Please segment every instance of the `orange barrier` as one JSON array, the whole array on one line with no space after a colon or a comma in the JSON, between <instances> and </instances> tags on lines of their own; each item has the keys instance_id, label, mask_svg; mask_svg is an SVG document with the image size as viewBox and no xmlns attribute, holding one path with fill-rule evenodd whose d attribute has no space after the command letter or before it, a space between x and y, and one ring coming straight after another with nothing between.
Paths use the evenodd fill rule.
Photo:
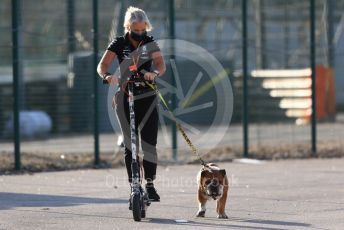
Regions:
<instances>
[{"instance_id":1,"label":"orange barrier","mask_svg":"<svg viewBox=\"0 0 344 230\"><path fill-rule=\"evenodd\" d=\"M316 70L316 104L317 116L317 120L322 121L334 120L336 113L336 108L335 89L333 69L325 67L322 65L317 65Z\"/></svg>"}]
</instances>

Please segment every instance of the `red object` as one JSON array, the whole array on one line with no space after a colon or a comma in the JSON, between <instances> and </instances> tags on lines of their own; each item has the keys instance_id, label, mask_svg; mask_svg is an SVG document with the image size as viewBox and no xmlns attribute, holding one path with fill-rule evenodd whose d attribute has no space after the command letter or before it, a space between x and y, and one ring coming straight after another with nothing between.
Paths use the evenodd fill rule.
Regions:
<instances>
[{"instance_id":1,"label":"red object","mask_svg":"<svg viewBox=\"0 0 344 230\"><path fill-rule=\"evenodd\" d=\"M318 65L316 68L316 104L317 120L321 121L324 120L332 120L335 118L336 112L336 108L335 87L334 82L333 69L331 68L327 68L322 65Z\"/></svg>"},{"instance_id":2,"label":"red object","mask_svg":"<svg viewBox=\"0 0 344 230\"><path fill-rule=\"evenodd\" d=\"M137 72L137 65L134 64L129 66L129 70L132 72Z\"/></svg>"}]
</instances>

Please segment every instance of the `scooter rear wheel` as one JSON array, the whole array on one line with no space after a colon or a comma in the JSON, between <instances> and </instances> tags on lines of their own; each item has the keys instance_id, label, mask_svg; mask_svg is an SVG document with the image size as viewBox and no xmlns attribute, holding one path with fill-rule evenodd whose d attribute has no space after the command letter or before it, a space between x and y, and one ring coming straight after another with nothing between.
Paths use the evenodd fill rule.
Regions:
<instances>
[{"instance_id":1,"label":"scooter rear wheel","mask_svg":"<svg viewBox=\"0 0 344 230\"><path fill-rule=\"evenodd\" d=\"M145 218L146 216L146 210L141 210L141 218Z\"/></svg>"}]
</instances>

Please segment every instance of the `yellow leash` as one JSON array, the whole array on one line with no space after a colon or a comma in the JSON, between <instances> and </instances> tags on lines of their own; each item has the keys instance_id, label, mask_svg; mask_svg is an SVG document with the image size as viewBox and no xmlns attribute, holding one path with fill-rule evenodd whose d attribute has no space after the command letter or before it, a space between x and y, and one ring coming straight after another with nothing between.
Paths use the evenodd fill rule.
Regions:
<instances>
[{"instance_id":1,"label":"yellow leash","mask_svg":"<svg viewBox=\"0 0 344 230\"><path fill-rule=\"evenodd\" d=\"M147 81L144 82L155 91L163 103L169 113L176 124L176 125L178 129L181 133L186 142L189 146L194 154L198 157L200 162L201 162L201 165L206 166L206 164L199 154L196 148L191 141L187 135L183 128L179 123L171 110L160 92L156 84L152 84Z\"/></svg>"}]
</instances>

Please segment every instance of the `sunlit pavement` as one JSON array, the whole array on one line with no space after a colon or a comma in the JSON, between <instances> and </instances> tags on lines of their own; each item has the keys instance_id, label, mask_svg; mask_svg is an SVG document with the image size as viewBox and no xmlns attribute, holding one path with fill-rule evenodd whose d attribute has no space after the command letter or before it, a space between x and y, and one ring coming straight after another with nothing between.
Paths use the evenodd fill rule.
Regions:
<instances>
[{"instance_id":1,"label":"sunlit pavement","mask_svg":"<svg viewBox=\"0 0 344 230\"><path fill-rule=\"evenodd\" d=\"M220 163L221 167L226 169L228 175L231 179L231 187L226 209L229 220L216 219L215 204L214 200L209 202L205 218L196 218L195 214L197 210L196 191L197 193L196 175L201 166L190 165L159 167L156 187L161 196L161 202L152 204L148 209L147 218L137 223L132 218L132 214L128 209L129 188L124 168L108 170L85 170L4 176L0 176L0 229L154 229L285 229L344 229L344 166L344 159L312 159L310 160L288 160L267 162L253 161L236 161L232 163Z\"/></svg>"}]
</instances>

